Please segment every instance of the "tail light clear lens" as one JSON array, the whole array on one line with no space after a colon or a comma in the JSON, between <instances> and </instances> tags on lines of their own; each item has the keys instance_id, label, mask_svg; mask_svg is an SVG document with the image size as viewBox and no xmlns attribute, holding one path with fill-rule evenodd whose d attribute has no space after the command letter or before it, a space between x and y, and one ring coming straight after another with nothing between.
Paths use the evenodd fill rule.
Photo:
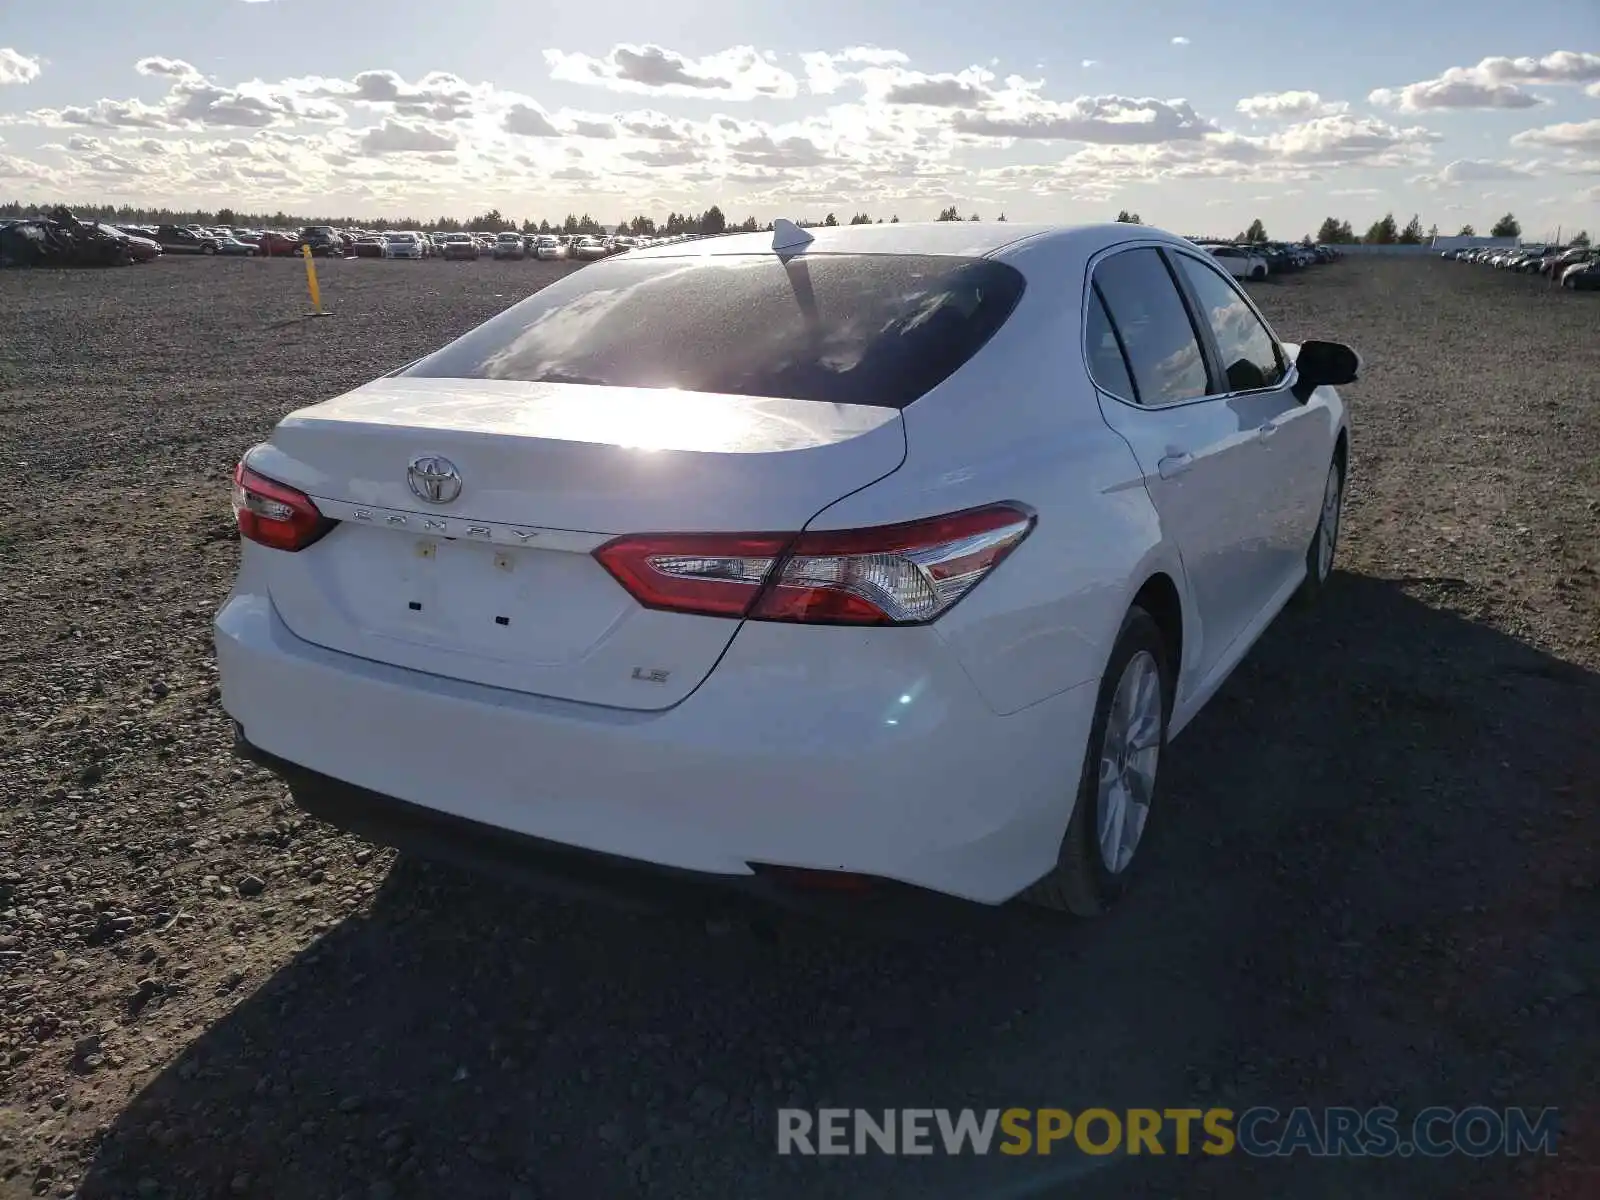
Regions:
<instances>
[{"instance_id":1,"label":"tail light clear lens","mask_svg":"<svg viewBox=\"0 0 1600 1200\"><path fill-rule=\"evenodd\" d=\"M238 528L242 537L271 548L292 552L304 549L325 535L337 522L321 514L311 499L297 490L267 478L252 470L242 460L234 471L232 503Z\"/></svg>"},{"instance_id":2,"label":"tail light clear lens","mask_svg":"<svg viewBox=\"0 0 1600 1200\"><path fill-rule=\"evenodd\" d=\"M907 625L928 623L946 612L995 568L1029 534L1035 519L1031 512L1015 504L998 504L926 520L860 530L789 534L638 535L616 539L595 551L596 557L639 601L649 607L701 614L820 624Z\"/></svg>"}]
</instances>

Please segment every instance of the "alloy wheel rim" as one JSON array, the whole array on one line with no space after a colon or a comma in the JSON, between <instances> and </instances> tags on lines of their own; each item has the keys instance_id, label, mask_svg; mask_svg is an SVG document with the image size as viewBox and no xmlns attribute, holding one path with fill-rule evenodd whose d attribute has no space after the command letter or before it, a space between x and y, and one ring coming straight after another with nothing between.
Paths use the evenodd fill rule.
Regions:
<instances>
[{"instance_id":1,"label":"alloy wheel rim","mask_svg":"<svg viewBox=\"0 0 1600 1200\"><path fill-rule=\"evenodd\" d=\"M1318 581L1325 581L1329 576L1336 549L1341 517L1341 492L1339 471L1336 465L1329 470L1321 512L1321 534L1318 547Z\"/></svg>"},{"instance_id":2,"label":"alloy wheel rim","mask_svg":"<svg viewBox=\"0 0 1600 1200\"><path fill-rule=\"evenodd\" d=\"M1118 682L1106 721L1098 772L1097 840L1103 866L1113 876L1125 870L1134 857L1148 818L1161 749L1163 702L1159 667L1150 651L1141 650L1128 661Z\"/></svg>"}]
</instances>

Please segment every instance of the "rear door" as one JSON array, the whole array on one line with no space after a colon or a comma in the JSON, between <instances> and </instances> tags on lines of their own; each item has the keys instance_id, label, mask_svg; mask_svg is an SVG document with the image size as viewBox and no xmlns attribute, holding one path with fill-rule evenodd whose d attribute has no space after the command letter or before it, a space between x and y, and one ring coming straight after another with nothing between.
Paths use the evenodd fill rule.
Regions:
<instances>
[{"instance_id":1,"label":"rear door","mask_svg":"<svg viewBox=\"0 0 1600 1200\"><path fill-rule=\"evenodd\" d=\"M1224 397L1213 396L1217 373L1177 282L1159 249L1150 246L1116 251L1097 260L1092 271L1092 294L1087 305L1086 351L1105 419L1131 446L1165 531L1177 545L1196 605L1200 635L1195 680L1204 680L1254 616L1264 566L1258 514L1266 498L1260 476L1263 453L1255 424Z\"/></svg>"},{"instance_id":2,"label":"rear door","mask_svg":"<svg viewBox=\"0 0 1600 1200\"><path fill-rule=\"evenodd\" d=\"M1170 255L1202 326L1202 334L1209 333L1223 376L1212 390L1223 399L1242 424L1254 427L1262 451L1257 457L1257 483L1263 497L1254 538L1262 547L1258 577L1252 584L1258 608L1269 603L1290 579L1301 573L1315 527L1332 450L1328 422L1322 405L1304 402L1292 392L1291 359L1251 303L1231 280L1198 256L1174 250Z\"/></svg>"}]
</instances>

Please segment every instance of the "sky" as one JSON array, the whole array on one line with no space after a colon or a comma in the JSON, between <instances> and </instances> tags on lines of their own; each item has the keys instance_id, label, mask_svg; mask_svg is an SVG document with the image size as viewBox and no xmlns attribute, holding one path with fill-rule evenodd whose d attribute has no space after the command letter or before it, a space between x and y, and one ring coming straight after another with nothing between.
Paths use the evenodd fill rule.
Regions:
<instances>
[{"instance_id":1,"label":"sky","mask_svg":"<svg viewBox=\"0 0 1600 1200\"><path fill-rule=\"evenodd\" d=\"M0 0L0 197L320 215L468 217L492 207L520 221L588 212L601 222L719 205L731 220L856 214L926 221L952 203L965 215L1067 223L1110 219L1124 208L1179 234L1229 236L1259 217L1273 237L1301 237L1332 215L1362 229L1386 212L1452 233L1514 211L1530 238L1583 227L1600 237L1600 1L1352 0L1303 7L1276 0L1125 0L1086 7L1039 0L987 0L942 6L899 0L808 0L798 5L725 0L609 0L600 9L498 0L156 0L38 4Z\"/></svg>"}]
</instances>

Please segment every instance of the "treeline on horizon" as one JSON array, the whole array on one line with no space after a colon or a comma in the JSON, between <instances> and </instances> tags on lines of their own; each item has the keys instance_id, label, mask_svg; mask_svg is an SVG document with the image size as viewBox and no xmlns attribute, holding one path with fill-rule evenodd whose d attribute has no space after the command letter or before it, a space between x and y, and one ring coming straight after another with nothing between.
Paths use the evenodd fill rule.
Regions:
<instances>
[{"instance_id":1,"label":"treeline on horizon","mask_svg":"<svg viewBox=\"0 0 1600 1200\"><path fill-rule=\"evenodd\" d=\"M225 207L214 210L180 210L104 204L29 204L15 201L0 203L0 220L45 216L63 206L80 218L125 224L198 224L248 228L293 228L322 225L380 230L400 229L433 232L498 232L590 234L625 233L648 236L770 231L774 225L751 216L732 224L716 204L699 214L670 212L662 222L642 213L605 226L589 214L568 213L562 221L524 219L519 222L494 208L465 220L443 215L434 219L338 217L240 211ZM1303 244L1424 244L1440 234L1437 224L1425 231L1417 214L1401 227L1391 211L1373 223L1359 236L1349 221L1329 216L1315 232L1300 239ZM861 211L841 221L835 213L795 221L802 228L901 222L897 213L885 220ZM1508 212L1490 227L1490 237L1518 237L1523 229L1514 215ZM1253 243L1271 240L1260 218L1228 240ZM940 211L935 221L981 221L976 211L964 219L954 204ZM1123 223L1144 224L1140 215L1123 209L1114 220ZM1455 236L1477 236L1474 226L1462 225ZM1587 231L1573 236L1571 245L1588 245ZM1002 211L995 220L1008 220Z\"/></svg>"}]
</instances>

